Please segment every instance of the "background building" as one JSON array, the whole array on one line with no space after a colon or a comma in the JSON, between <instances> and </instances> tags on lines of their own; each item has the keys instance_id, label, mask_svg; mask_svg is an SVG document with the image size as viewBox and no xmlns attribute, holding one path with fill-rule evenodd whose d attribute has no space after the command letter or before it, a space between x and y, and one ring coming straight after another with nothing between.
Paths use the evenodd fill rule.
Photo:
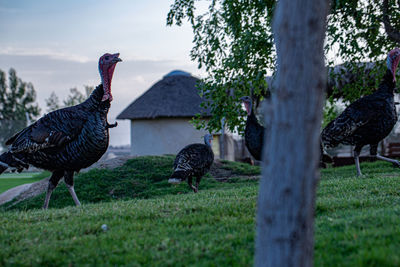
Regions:
<instances>
[{"instance_id":1,"label":"background building","mask_svg":"<svg viewBox=\"0 0 400 267\"><path fill-rule=\"evenodd\" d=\"M206 120L210 115L209 110L202 109L200 105L204 100L199 95L195 84L200 80L183 71L172 71L166 75L132 103L118 115L117 119L129 119L131 122L131 155L137 156L148 155L175 154L185 146L192 143L203 143L203 137L207 132L204 130L197 130L190 122L191 118L199 113L204 113ZM219 155L219 149L218 134L213 143L214 154Z\"/></svg>"}]
</instances>

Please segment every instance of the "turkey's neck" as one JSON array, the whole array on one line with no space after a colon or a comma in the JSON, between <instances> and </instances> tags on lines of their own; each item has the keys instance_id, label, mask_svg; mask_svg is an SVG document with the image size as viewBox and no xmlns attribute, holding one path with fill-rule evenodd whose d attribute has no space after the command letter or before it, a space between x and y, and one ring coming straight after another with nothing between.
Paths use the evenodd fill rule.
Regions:
<instances>
[{"instance_id":1,"label":"turkey's neck","mask_svg":"<svg viewBox=\"0 0 400 267\"><path fill-rule=\"evenodd\" d=\"M250 115L248 115L248 121L251 122L249 121L254 121L258 123L258 121L253 110L252 109Z\"/></svg>"},{"instance_id":2,"label":"turkey's neck","mask_svg":"<svg viewBox=\"0 0 400 267\"><path fill-rule=\"evenodd\" d=\"M393 80L393 75L391 71L392 70L387 69L385 74L379 86L378 92L385 93L393 95L393 94L395 87L395 83Z\"/></svg>"},{"instance_id":3,"label":"turkey's neck","mask_svg":"<svg viewBox=\"0 0 400 267\"><path fill-rule=\"evenodd\" d=\"M209 141L205 139L204 141L205 145L208 145L206 146L211 147L211 145Z\"/></svg>"},{"instance_id":4,"label":"turkey's neck","mask_svg":"<svg viewBox=\"0 0 400 267\"><path fill-rule=\"evenodd\" d=\"M103 84L101 84L97 86L91 94L90 96L83 104L89 108L96 108L101 105L103 101L102 100L103 94L104 96ZM103 102L110 102L107 100Z\"/></svg>"}]
</instances>

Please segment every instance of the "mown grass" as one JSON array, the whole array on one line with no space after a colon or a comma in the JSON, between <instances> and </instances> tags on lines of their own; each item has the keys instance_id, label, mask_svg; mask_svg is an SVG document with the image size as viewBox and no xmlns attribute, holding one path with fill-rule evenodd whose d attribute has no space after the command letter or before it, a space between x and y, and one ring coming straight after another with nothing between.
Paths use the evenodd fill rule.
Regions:
<instances>
[{"instance_id":1,"label":"mown grass","mask_svg":"<svg viewBox=\"0 0 400 267\"><path fill-rule=\"evenodd\" d=\"M129 160L122 166L113 170L101 169L94 169L86 173L82 173L76 176L75 181L75 189L79 199L82 204L115 201L113 200L145 199L174 194L186 194L192 191L185 182L175 186L168 183L168 179L174 170L172 168L174 156L170 155L166 156L154 156L140 157ZM65 185L61 182L51 196L50 205L51 208L60 208L74 205L71 197ZM220 168L231 171L233 176L238 177L245 175L252 175L260 171L259 167L241 163L223 161ZM25 210L42 207L45 195L44 193L36 197L21 202L16 205L12 202L5 204L2 209L12 209ZM221 183L212 178L210 174L206 174L203 178L200 184L200 191L217 187L221 189L234 187L233 183L237 181L243 183L250 183L246 180L238 179L233 178L229 183Z\"/></svg>"},{"instance_id":2,"label":"mown grass","mask_svg":"<svg viewBox=\"0 0 400 267\"><path fill-rule=\"evenodd\" d=\"M107 181L112 175L119 189L113 192L117 197L108 199L102 195L110 195L110 181L86 187L76 185L78 197L88 199L81 208L73 207L68 192L61 186L55 191L66 196L68 203L58 200L49 203L52 209L45 211L36 209L34 204L17 206L19 210L3 211L0 217L0 265L59 266L71 265L182 266L192 265L201 266L251 266L253 262L256 202L258 190L258 181L236 178L227 183L216 182L211 179L205 179L198 194L192 193L186 185L172 186L159 177L167 177L171 171L168 166L172 159L155 157L131 162L116 171L101 171ZM361 167L366 176L356 179L354 166L323 170L317 194L315 233L315 266L400 266L400 229L399 225L400 211L400 171L385 163L362 163ZM134 182L136 176L150 184L143 182L140 188L126 184L126 190L121 182L123 174L128 176L124 178ZM75 181L92 179L99 171L93 171L82 175ZM100 203L89 204L91 191ZM131 176L127 174L136 165L136 174ZM35 200L39 207L43 201L42 197ZM151 170L158 174L153 176L145 170ZM106 232L100 227L104 224L108 225ZM107 190L99 189L106 185Z\"/></svg>"},{"instance_id":3,"label":"mown grass","mask_svg":"<svg viewBox=\"0 0 400 267\"><path fill-rule=\"evenodd\" d=\"M23 184L32 183L38 181L42 179L50 176L50 172L44 171L45 172L35 173L4 173L0 175L0 193L7 191L7 190L12 188Z\"/></svg>"}]
</instances>

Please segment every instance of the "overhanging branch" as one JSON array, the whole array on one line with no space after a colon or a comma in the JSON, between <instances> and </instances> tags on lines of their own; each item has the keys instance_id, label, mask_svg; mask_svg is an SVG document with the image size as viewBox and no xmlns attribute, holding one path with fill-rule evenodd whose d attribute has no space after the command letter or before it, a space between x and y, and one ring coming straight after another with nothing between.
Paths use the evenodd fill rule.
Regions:
<instances>
[{"instance_id":1,"label":"overhanging branch","mask_svg":"<svg viewBox=\"0 0 400 267\"><path fill-rule=\"evenodd\" d=\"M386 32L389 38L396 42L400 44L400 32L396 29L394 28L390 22L389 15L389 7L388 0L384 0L382 6L382 12L383 16L382 19L385 29ZM400 2L398 2L398 3L400 7Z\"/></svg>"}]
</instances>

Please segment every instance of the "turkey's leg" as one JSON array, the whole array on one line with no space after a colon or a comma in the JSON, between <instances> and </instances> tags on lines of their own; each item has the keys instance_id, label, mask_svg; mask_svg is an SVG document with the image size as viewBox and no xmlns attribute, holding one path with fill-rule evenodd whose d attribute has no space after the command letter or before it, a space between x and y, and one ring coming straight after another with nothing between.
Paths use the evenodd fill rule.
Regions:
<instances>
[{"instance_id":1,"label":"turkey's leg","mask_svg":"<svg viewBox=\"0 0 400 267\"><path fill-rule=\"evenodd\" d=\"M376 158L382 160L389 162L390 162L398 167L400 167L400 162L397 160L395 160L390 158L384 157L378 154L377 153Z\"/></svg>"},{"instance_id":2,"label":"turkey's leg","mask_svg":"<svg viewBox=\"0 0 400 267\"><path fill-rule=\"evenodd\" d=\"M398 167L400 167L400 162L397 160L396 160L382 156L377 153L377 148L378 144L373 144L375 145L370 145L370 152L371 156L376 158L380 160L383 160L389 162Z\"/></svg>"},{"instance_id":3,"label":"turkey's leg","mask_svg":"<svg viewBox=\"0 0 400 267\"><path fill-rule=\"evenodd\" d=\"M80 206L81 204L75 192L73 182L73 171L65 171L64 180L67 187L71 195L76 206Z\"/></svg>"},{"instance_id":4,"label":"turkey's leg","mask_svg":"<svg viewBox=\"0 0 400 267\"><path fill-rule=\"evenodd\" d=\"M196 177L196 187L195 185L196 189L195 191L197 194L198 190L200 181L202 177Z\"/></svg>"},{"instance_id":5,"label":"turkey's leg","mask_svg":"<svg viewBox=\"0 0 400 267\"><path fill-rule=\"evenodd\" d=\"M47 209L49 204L50 198L53 191L57 186L59 181L62 177L63 175L63 171L54 171L52 174L52 175L49 180L48 186L44 203L43 208L43 209Z\"/></svg>"},{"instance_id":6,"label":"turkey's leg","mask_svg":"<svg viewBox=\"0 0 400 267\"><path fill-rule=\"evenodd\" d=\"M196 187L192 185L192 177L189 177L188 180L188 184L191 189L194 190L195 194L197 192L197 188Z\"/></svg>"},{"instance_id":7,"label":"turkey's leg","mask_svg":"<svg viewBox=\"0 0 400 267\"><path fill-rule=\"evenodd\" d=\"M361 149L361 147L356 147L354 150L354 158L357 172L357 176L362 176L361 170L360 168L359 157Z\"/></svg>"}]
</instances>

